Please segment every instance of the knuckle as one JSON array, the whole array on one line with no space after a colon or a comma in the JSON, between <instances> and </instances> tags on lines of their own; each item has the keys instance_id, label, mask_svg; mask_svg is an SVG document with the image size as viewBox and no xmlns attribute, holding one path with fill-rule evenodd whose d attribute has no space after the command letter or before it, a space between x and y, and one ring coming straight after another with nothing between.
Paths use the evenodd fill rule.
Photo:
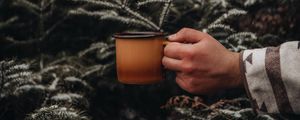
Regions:
<instances>
[{"instance_id":1,"label":"knuckle","mask_svg":"<svg viewBox=\"0 0 300 120\"><path fill-rule=\"evenodd\" d=\"M164 51L165 54L168 54L170 51L175 50L177 49L174 49L174 43L169 43L169 44L165 46Z\"/></svg>"},{"instance_id":2,"label":"knuckle","mask_svg":"<svg viewBox=\"0 0 300 120\"><path fill-rule=\"evenodd\" d=\"M179 46L181 44L177 42L171 42L170 44L169 42L169 47L174 47L175 48Z\"/></svg>"},{"instance_id":3,"label":"knuckle","mask_svg":"<svg viewBox=\"0 0 300 120\"><path fill-rule=\"evenodd\" d=\"M168 50L173 48L177 46L178 46L179 43L175 42L172 42L170 43L164 48Z\"/></svg>"},{"instance_id":4,"label":"knuckle","mask_svg":"<svg viewBox=\"0 0 300 120\"><path fill-rule=\"evenodd\" d=\"M166 61L166 57L163 57L162 60L162 64L165 65L166 65L167 59Z\"/></svg>"},{"instance_id":5,"label":"knuckle","mask_svg":"<svg viewBox=\"0 0 300 120\"><path fill-rule=\"evenodd\" d=\"M194 78L188 78L188 80L190 85L194 85L196 81Z\"/></svg>"},{"instance_id":6,"label":"knuckle","mask_svg":"<svg viewBox=\"0 0 300 120\"><path fill-rule=\"evenodd\" d=\"M192 81L192 78L186 79L184 79L184 82L177 82L182 80L183 79L178 76L176 76L176 81L182 89L183 89L188 92L193 94L197 94L198 92L198 87L195 86L194 81L195 83L194 78Z\"/></svg>"},{"instance_id":7,"label":"knuckle","mask_svg":"<svg viewBox=\"0 0 300 120\"><path fill-rule=\"evenodd\" d=\"M182 72L186 73L190 73L194 71L195 69L195 68L190 62L186 62L182 64Z\"/></svg>"},{"instance_id":8,"label":"knuckle","mask_svg":"<svg viewBox=\"0 0 300 120\"><path fill-rule=\"evenodd\" d=\"M187 86L186 91L188 91L190 93L196 94L197 92L196 86L195 88L193 85L188 85L188 88Z\"/></svg>"},{"instance_id":9,"label":"knuckle","mask_svg":"<svg viewBox=\"0 0 300 120\"><path fill-rule=\"evenodd\" d=\"M187 27L183 28L179 31L179 33L184 35L190 32L192 30L189 28L185 28Z\"/></svg>"},{"instance_id":10,"label":"knuckle","mask_svg":"<svg viewBox=\"0 0 300 120\"><path fill-rule=\"evenodd\" d=\"M189 58L193 58L196 54L194 50L192 49L188 49L184 50L182 54L184 54L185 57Z\"/></svg>"},{"instance_id":11,"label":"knuckle","mask_svg":"<svg viewBox=\"0 0 300 120\"><path fill-rule=\"evenodd\" d=\"M178 54L179 55L183 55L184 54L183 51L185 49L182 49L181 44L182 43L173 42L175 43L169 43L169 45L167 45L164 49L164 54L166 55L170 55L170 54L174 55Z\"/></svg>"},{"instance_id":12,"label":"knuckle","mask_svg":"<svg viewBox=\"0 0 300 120\"><path fill-rule=\"evenodd\" d=\"M167 57L163 57L162 60L162 62L163 66L167 68L170 67L170 62Z\"/></svg>"},{"instance_id":13,"label":"knuckle","mask_svg":"<svg viewBox=\"0 0 300 120\"><path fill-rule=\"evenodd\" d=\"M168 54L168 53L170 50L171 45L168 45L163 49L164 53L164 54Z\"/></svg>"}]
</instances>

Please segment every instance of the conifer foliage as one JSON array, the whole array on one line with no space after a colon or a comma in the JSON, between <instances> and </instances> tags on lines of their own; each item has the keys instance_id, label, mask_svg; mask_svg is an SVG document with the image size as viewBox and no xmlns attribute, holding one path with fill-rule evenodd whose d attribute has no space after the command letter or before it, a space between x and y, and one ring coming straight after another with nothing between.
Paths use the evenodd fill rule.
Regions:
<instances>
[{"instance_id":1,"label":"conifer foliage","mask_svg":"<svg viewBox=\"0 0 300 120\"><path fill-rule=\"evenodd\" d=\"M74 76L64 76L59 75L52 70L61 71L68 70L70 75L74 73L70 68L62 66L49 67L42 70L38 72L33 73L30 69L30 64L22 63L18 63L13 60L8 61L1 61L1 68L0 72L1 94L0 101L7 101L3 104L13 104L14 108L0 108L2 109L6 109L5 113L13 110L17 117L24 118L26 114L33 111L34 109L38 109L33 113L28 116L27 119L33 119L37 120L42 118L47 119L77 119L84 120L88 118L83 115L84 111L88 109L89 103L87 99L86 93L90 93L91 87L84 81ZM29 109L23 106L29 103ZM42 106L42 109L37 107ZM68 105L68 108L64 107ZM23 109L20 112L19 109ZM8 107L6 106L0 106L3 107ZM64 74L68 74L67 72Z\"/></svg>"},{"instance_id":2,"label":"conifer foliage","mask_svg":"<svg viewBox=\"0 0 300 120\"><path fill-rule=\"evenodd\" d=\"M158 31L162 30L162 26L166 17L168 15L172 0L152 0L140 1L135 4L136 7L131 7L135 5L130 4L134 2L128 2L131 0L122 0L124 1L118 0L73 0L71 1L84 3L92 5L99 7L108 8L108 11L107 9L103 10L95 10L93 11L85 9L86 6L80 7L74 10L70 10L70 14L81 15L96 17L101 21L102 20L109 20L114 21L121 22L128 25L138 26L142 26L147 29L150 30ZM150 12L155 12L159 11L161 12L158 18L157 22L154 22L153 18L148 18L148 16L144 16L141 12L143 11L139 10L138 9L138 8L149 5L150 4L154 4L161 3L162 5L162 10L152 11Z\"/></svg>"},{"instance_id":3,"label":"conifer foliage","mask_svg":"<svg viewBox=\"0 0 300 120\"><path fill-rule=\"evenodd\" d=\"M0 64L1 69L0 70L1 73L0 74L1 79L0 84L1 84L0 91L1 89L0 96L2 98L12 95L18 95L28 87L28 85L32 85L36 83L30 78L31 74L31 71L29 71L29 65L27 64L18 64L13 60L9 61L1 61Z\"/></svg>"}]
</instances>

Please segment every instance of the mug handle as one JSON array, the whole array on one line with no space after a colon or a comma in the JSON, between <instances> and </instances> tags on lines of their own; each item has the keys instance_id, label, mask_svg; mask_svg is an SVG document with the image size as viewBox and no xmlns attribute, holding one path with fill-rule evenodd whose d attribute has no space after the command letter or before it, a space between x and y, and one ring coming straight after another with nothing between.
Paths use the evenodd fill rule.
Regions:
<instances>
[{"instance_id":1,"label":"mug handle","mask_svg":"<svg viewBox=\"0 0 300 120\"><path fill-rule=\"evenodd\" d=\"M169 44L171 42L167 40L166 40L164 41L163 42L163 46L165 46Z\"/></svg>"}]
</instances>

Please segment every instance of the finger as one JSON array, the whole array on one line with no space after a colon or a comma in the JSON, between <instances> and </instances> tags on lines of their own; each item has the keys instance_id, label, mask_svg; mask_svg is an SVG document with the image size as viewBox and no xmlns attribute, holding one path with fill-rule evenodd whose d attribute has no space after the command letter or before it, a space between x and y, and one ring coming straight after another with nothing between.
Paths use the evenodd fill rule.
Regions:
<instances>
[{"instance_id":1,"label":"finger","mask_svg":"<svg viewBox=\"0 0 300 120\"><path fill-rule=\"evenodd\" d=\"M169 41L185 42L191 43L195 43L200 41L206 37L210 36L209 35L205 33L189 28L184 28L182 29L178 32L175 34L171 35L168 37Z\"/></svg>"},{"instance_id":2,"label":"finger","mask_svg":"<svg viewBox=\"0 0 300 120\"><path fill-rule=\"evenodd\" d=\"M188 82L183 81L185 80L183 79L182 78L177 76L176 79L176 83L184 90L189 92L189 88L190 89L187 83Z\"/></svg>"},{"instance_id":3,"label":"finger","mask_svg":"<svg viewBox=\"0 0 300 120\"><path fill-rule=\"evenodd\" d=\"M166 67L165 68L176 71L180 71L181 69L181 60L174 59L164 56L162 60L162 64Z\"/></svg>"},{"instance_id":4,"label":"finger","mask_svg":"<svg viewBox=\"0 0 300 120\"><path fill-rule=\"evenodd\" d=\"M186 44L175 42L171 42L173 43L169 43L164 49L164 55L170 58L182 60L180 59L183 59L186 54L189 48L190 50L191 48L191 44Z\"/></svg>"},{"instance_id":5,"label":"finger","mask_svg":"<svg viewBox=\"0 0 300 120\"><path fill-rule=\"evenodd\" d=\"M179 79L184 80L185 83L190 83L188 84L192 83L191 79L192 80L190 76L188 74L181 72L177 72L176 75L176 77L181 78Z\"/></svg>"},{"instance_id":6,"label":"finger","mask_svg":"<svg viewBox=\"0 0 300 120\"><path fill-rule=\"evenodd\" d=\"M192 79L188 79L188 77L183 74L184 75L178 75L177 73L176 79L176 83L184 90L190 93L195 94L202 94L201 89L200 90L198 85L197 89L194 84L192 84L190 80Z\"/></svg>"}]
</instances>

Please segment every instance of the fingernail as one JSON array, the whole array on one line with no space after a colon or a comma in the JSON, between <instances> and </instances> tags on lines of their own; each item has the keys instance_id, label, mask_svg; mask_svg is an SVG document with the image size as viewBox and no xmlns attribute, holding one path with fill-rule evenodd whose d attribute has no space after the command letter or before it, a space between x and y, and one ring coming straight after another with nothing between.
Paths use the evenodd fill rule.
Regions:
<instances>
[{"instance_id":1,"label":"fingernail","mask_svg":"<svg viewBox=\"0 0 300 120\"><path fill-rule=\"evenodd\" d=\"M176 36L176 34L172 34L174 35L169 35L168 38L170 40L174 39Z\"/></svg>"}]
</instances>

